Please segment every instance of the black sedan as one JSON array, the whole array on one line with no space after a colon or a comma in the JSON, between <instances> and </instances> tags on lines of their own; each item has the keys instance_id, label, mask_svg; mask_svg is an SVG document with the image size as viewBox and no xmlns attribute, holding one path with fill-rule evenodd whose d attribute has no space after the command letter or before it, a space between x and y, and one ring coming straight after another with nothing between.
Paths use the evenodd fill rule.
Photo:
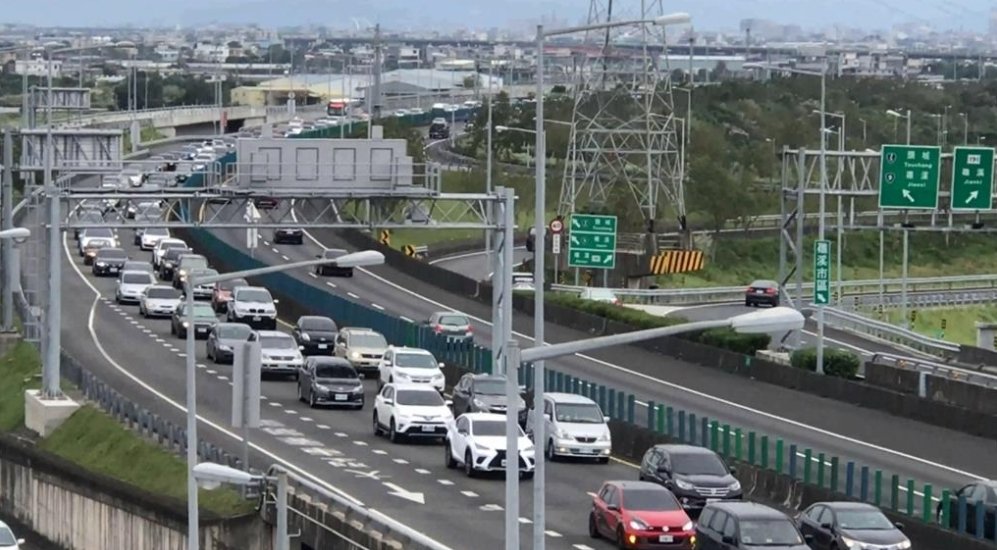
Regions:
<instances>
[{"instance_id":1,"label":"black sedan","mask_svg":"<svg viewBox=\"0 0 997 550\"><path fill-rule=\"evenodd\" d=\"M911 543L901 530L903 525L893 523L876 507L870 504L855 502L820 502L812 505L797 517L797 523L802 533L810 538L809 546L816 550L836 550L840 548L880 548L903 549L911 548Z\"/></svg>"},{"instance_id":2,"label":"black sedan","mask_svg":"<svg viewBox=\"0 0 997 550\"><path fill-rule=\"evenodd\" d=\"M204 339L208 338L212 328L218 321L213 309L210 304L200 303L195 303L192 312L188 312L186 303L181 303L180 307L177 308L171 318L171 333L179 338L186 338L189 330L193 329L195 338L198 339Z\"/></svg>"},{"instance_id":3,"label":"black sedan","mask_svg":"<svg viewBox=\"0 0 997 550\"><path fill-rule=\"evenodd\" d=\"M753 306L766 305L774 307L778 306L780 302L780 292L778 283L770 280L756 280L745 290L745 306L749 307Z\"/></svg>"},{"instance_id":4,"label":"black sedan","mask_svg":"<svg viewBox=\"0 0 997 550\"><path fill-rule=\"evenodd\" d=\"M126 252L121 248L100 248L94 257L92 265L92 274L95 276L117 276L128 259Z\"/></svg>"},{"instance_id":5,"label":"black sedan","mask_svg":"<svg viewBox=\"0 0 997 550\"><path fill-rule=\"evenodd\" d=\"M342 256L347 254L347 251L342 249L327 249L321 254L316 256L317 258L330 260L330 264L323 264L316 266L315 271L317 275L324 276L330 276L353 277L353 267L339 267L332 261Z\"/></svg>"},{"instance_id":6,"label":"black sedan","mask_svg":"<svg viewBox=\"0 0 997 550\"><path fill-rule=\"evenodd\" d=\"M297 343L302 355L333 355L338 328L335 322L327 316L300 316L292 331L292 335Z\"/></svg>"},{"instance_id":7,"label":"black sedan","mask_svg":"<svg viewBox=\"0 0 997 550\"><path fill-rule=\"evenodd\" d=\"M355 409L362 409L365 401L363 378L346 359L334 357L310 357L299 371L297 392L299 400L307 402L312 409L322 405L342 405L349 406Z\"/></svg>"},{"instance_id":8,"label":"black sedan","mask_svg":"<svg viewBox=\"0 0 997 550\"><path fill-rule=\"evenodd\" d=\"M274 231L273 240L273 244L303 244L303 237L304 233L301 228L279 228Z\"/></svg>"}]
</instances>

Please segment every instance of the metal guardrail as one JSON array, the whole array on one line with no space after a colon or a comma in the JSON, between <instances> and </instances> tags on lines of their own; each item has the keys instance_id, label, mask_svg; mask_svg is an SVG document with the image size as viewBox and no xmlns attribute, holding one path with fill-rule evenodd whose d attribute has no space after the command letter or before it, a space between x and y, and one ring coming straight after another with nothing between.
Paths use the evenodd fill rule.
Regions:
<instances>
[{"instance_id":1,"label":"metal guardrail","mask_svg":"<svg viewBox=\"0 0 997 550\"><path fill-rule=\"evenodd\" d=\"M997 376L991 374L958 368L929 361L915 359L888 354L877 354L873 356L871 362L909 371L915 371L920 374L919 379L918 395L923 398L927 397L927 383L926 376L929 375L980 386L990 389L997 389Z\"/></svg>"},{"instance_id":2,"label":"metal guardrail","mask_svg":"<svg viewBox=\"0 0 997 550\"><path fill-rule=\"evenodd\" d=\"M636 303L671 305L685 305L736 302L743 301L746 285L729 287L642 289L612 289L614 293L624 301ZM911 278L907 278L907 290L909 294L943 290L956 290L979 291L990 289L997 291L997 274L979 274L975 275ZM882 284L884 292L895 293L900 291L904 280L896 278L881 281L877 279L846 281L842 282L842 293L846 301L850 295L877 295ZM580 286L555 284L551 288L556 291L571 292L580 292L584 287ZM804 283L803 290L812 290L813 283ZM794 289L795 285L784 289Z\"/></svg>"},{"instance_id":3,"label":"metal guardrail","mask_svg":"<svg viewBox=\"0 0 997 550\"><path fill-rule=\"evenodd\" d=\"M997 289L991 288L984 289L957 289L918 293L908 293L906 304L908 309L957 307L978 304L989 304L997 301ZM878 294L868 294L848 296L841 302L841 308L866 313L882 307L890 310L902 307L904 303L901 295L894 293L883 295L881 301Z\"/></svg>"},{"instance_id":4,"label":"metal guardrail","mask_svg":"<svg viewBox=\"0 0 997 550\"><path fill-rule=\"evenodd\" d=\"M870 338L906 348L923 354L945 358L953 358L960 352L960 345L958 344L922 335L907 329L888 323L872 319L853 313L831 307L824 307L824 314L825 323L835 328L859 334ZM814 306L805 306L807 310Z\"/></svg>"}]
</instances>

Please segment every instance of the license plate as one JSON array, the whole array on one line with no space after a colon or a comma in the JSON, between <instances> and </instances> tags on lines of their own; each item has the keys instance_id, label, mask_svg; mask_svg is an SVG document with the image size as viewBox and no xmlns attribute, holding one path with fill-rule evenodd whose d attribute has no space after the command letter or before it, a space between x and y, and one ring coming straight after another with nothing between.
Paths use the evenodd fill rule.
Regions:
<instances>
[{"instance_id":1,"label":"license plate","mask_svg":"<svg viewBox=\"0 0 997 550\"><path fill-rule=\"evenodd\" d=\"M674 537L670 535L660 535L658 541L661 543L671 543L674 541Z\"/></svg>"},{"instance_id":2,"label":"license plate","mask_svg":"<svg viewBox=\"0 0 997 550\"><path fill-rule=\"evenodd\" d=\"M317 348L323 350L328 349L328 345L326 344L319 344Z\"/></svg>"},{"instance_id":3,"label":"license plate","mask_svg":"<svg viewBox=\"0 0 997 550\"><path fill-rule=\"evenodd\" d=\"M719 502L723 499L715 498L708 498L704 501L707 503L710 503Z\"/></svg>"},{"instance_id":4,"label":"license plate","mask_svg":"<svg viewBox=\"0 0 997 550\"><path fill-rule=\"evenodd\" d=\"M207 332L207 328L196 328L197 332L202 333L203 333Z\"/></svg>"},{"instance_id":5,"label":"license plate","mask_svg":"<svg viewBox=\"0 0 997 550\"><path fill-rule=\"evenodd\" d=\"M334 399L337 401L346 401L347 399L347 395L345 394L335 394Z\"/></svg>"},{"instance_id":6,"label":"license plate","mask_svg":"<svg viewBox=\"0 0 997 550\"><path fill-rule=\"evenodd\" d=\"M117 267L110 267L110 271L112 272L116 272L120 269Z\"/></svg>"},{"instance_id":7,"label":"license plate","mask_svg":"<svg viewBox=\"0 0 997 550\"><path fill-rule=\"evenodd\" d=\"M756 294L764 294L764 290L755 290Z\"/></svg>"},{"instance_id":8,"label":"license plate","mask_svg":"<svg viewBox=\"0 0 997 550\"><path fill-rule=\"evenodd\" d=\"M257 322L261 320L261 316L254 316L253 319L253 321L257 321Z\"/></svg>"},{"instance_id":9,"label":"license plate","mask_svg":"<svg viewBox=\"0 0 997 550\"><path fill-rule=\"evenodd\" d=\"M435 431L435 430L434 426L423 425L425 426L421 426L421 431L426 432L431 432Z\"/></svg>"}]
</instances>

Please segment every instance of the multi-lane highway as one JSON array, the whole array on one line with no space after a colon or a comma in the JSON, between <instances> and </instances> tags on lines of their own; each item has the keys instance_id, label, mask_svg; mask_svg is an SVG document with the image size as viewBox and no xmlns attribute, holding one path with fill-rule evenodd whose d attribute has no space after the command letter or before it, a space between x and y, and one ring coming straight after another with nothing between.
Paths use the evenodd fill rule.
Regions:
<instances>
[{"instance_id":1,"label":"multi-lane highway","mask_svg":"<svg viewBox=\"0 0 997 550\"><path fill-rule=\"evenodd\" d=\"M721 421L861 463L943 487L953 487L977 477L997 477L997 465L991 459L993 442L726 374L626 346L551 362L550 367L637 395L641 404L650 399ZM254 465L261 466L280 460L311 480L341 491L453 547L467 547L466 533L476 533L475 547L501 547L503 487L500 479L468 479L443 467L442 448L427 444L394 445L371 434L369 411L311 410L296 400L293 382L273 380L263 383L265 427L252 431ZM113 304L113 280L92 278L72 251L72 234L67 237L65 255L63 343L67 351L117 388L161 413L180 419L184 397L184 343L169 336L168 321L142 320L135 307ZM360 268L352 279L320 279L304 270L292 274L307 284L406 319L419 320L440 309L455 309L473 316L476 335L487 343L491 332L489 307L472 300L454 296L387 266L369 270ZM635 479L636 471L631 464L615 461L607 465L559 463L548 469L548 543L551 548L603 548L587 537L585 519L590 496L603 478ZM204 437L236 450L236 437L226 425L231 387L229 367L214 365L205 360L203 343L198 346L199 413ZM270 265L313 258L321 247L347 247L332 230L310 231L304 245L274 245L267 234L255 256ZM547 336L554 342L584 338L588 335L550 325ZM516 314L513 325L524 344L529 345L530 318ZM216 233L235 247L244 246L244 231L230 230ZM528 531L529 490L525 490L521 512L524 534ZM130 245L130 231L120 235L133 259L148 257ZM943 440L945 445L925 444Z\"/></svg>"}]
</instances>

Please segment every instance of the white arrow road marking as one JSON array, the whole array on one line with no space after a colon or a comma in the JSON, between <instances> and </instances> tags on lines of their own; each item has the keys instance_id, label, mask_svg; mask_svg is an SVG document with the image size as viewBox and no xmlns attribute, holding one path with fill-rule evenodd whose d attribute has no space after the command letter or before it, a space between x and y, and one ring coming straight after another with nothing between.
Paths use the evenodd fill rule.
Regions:
<instances>
[{"instance_id":1,"label":"white arrow road marking","mask_svg":"<svg viewBox=\"0 0 997 550\"><path fill-rule=\"evenodd\" d=\"M390 489L389 494L420 504L424 504L425 502L424 494L420 492L411 492L406 490L395 484L388 482L381 482L384 486Z\"/></svg>"}]
</instances>

